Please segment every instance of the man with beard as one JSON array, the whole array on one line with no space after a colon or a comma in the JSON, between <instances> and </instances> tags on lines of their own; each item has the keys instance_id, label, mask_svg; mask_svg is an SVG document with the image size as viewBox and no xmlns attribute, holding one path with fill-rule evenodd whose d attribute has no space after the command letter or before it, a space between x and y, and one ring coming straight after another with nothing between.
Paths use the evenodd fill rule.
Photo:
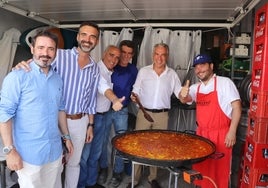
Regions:
<instances>
[{"instance_id":1,"label":"man with beard","mask_svg":"<svg viewBox=\"0 0 268 188\"><path fill-rule=\"evenodd\" d=\"M1 94L0 109L0 130L4 146L3 153L6 154L7 167L11 170L17 171L19 184L21 188L32 188L39 187L56 188L61 187L61 173L63 168L62 163L62 148L61 135L66 138L65 142L69 153L73 154L73 148L68 129L63 98L63 82L59 75L54 72L51 65L56 55L58 41L57 36L46 31L37 34L32 40L31 51L33 55L33 59L29 65L33 71L27 73L21 70L13 71L7 75L3 82Z\"/></svg>"},{"instance_id":2,"label":"man with beard","mask_svg":"<svg viewBox=\"0 0 268 188\"><path fill-rule=\"evenodd\" d=\"M208 159L203 162L193 165L194 169L201 172L202 175L209 177L214 180L214 181L219 188L226 188L228 185L231 164L232 148L236 141L236 133L241 114L241 102L238 90L232 80L226 77L217 76L213 72L213 63L211 57L205 54L199 54L194 59L193 65L196 76L199 78L200 82L194 84L189 87L189 81L187 81L186 85L182 87L179 99L184 103L191 103L196 100L196 114L197 126L196 133L209 139L216 144L216 152L221 153L223 157L216 160L214 159ZM210 183L212 182L205 180L197 181L195 183L204 188L212 188L215 186Z\"/></svg>"},{"instance_id":3,"label":"man with beard","mask_svg":"<svg viewBox=\"0 0 268 188\"><path fill-rule=\"evenodd\" d=\"M73 155L69 157L65 167L65 188L77 188L80 170L80 161L82 152L85 142L91 142L93 138L94 115L96 112L96 105L97 101L96 98L98 89L99 81L104 82L100 77L99 69L96 63L90 55L90 53L98 43L100 31L97 24L90 22L84 22L80 25L77 37L78 47L74 47L71 49L58 49L56 59L52 66L55 72L59 74L63 80L63 96L66 103L65 107L66 109L68 126L73 145L75 149ZM119 100L114 94L111 89L104 90L104 95L111 101L113 101L113 109L118 110L122 109L121 99ZM18 68L22 68L29 70L27 62L23 62L15 67Z\"/></svg>"}]
</instances>

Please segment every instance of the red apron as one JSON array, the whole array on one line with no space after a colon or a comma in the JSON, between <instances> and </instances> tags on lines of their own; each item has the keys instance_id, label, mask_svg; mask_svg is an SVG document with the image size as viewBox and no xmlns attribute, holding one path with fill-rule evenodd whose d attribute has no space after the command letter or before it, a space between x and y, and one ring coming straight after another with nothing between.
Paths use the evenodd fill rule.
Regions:
<instances>
[{"instance_id":1,"label":"red apron","mask_svg":"<svg viewBox=\"0 0 268 188\"><path fill-rule=\"evenodd\" d=\"M196 107L197 131L197 135L199 135L209 139L216 145L216 152L224 153L224 157L219 159L215 159L209 158L202 162L193 165L193 169L194 169L200 172L204 178L201 180L195 181L195 184L200 186L203 188L214 188L215 186L209 180L210 177L216 184L218 188L228 188L228 183L230 175L231 159L232 149L225 147L224 141L230 125L231 120L224 113L221 109L218 101L218 97L216 89L217 88L216 77L214 77L214 89L211 93L205 94L199 93L200 85L198 86L197 91Z\"/></svg>"}]
</instances>

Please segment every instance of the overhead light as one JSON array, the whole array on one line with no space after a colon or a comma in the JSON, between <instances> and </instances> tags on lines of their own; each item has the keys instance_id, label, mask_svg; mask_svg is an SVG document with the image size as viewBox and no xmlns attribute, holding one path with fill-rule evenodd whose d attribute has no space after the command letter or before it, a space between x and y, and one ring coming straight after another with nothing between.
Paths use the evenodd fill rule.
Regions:
<instances>
[{"instance_id":1,"label":"overhead light","mask_svg":"<svg viewBox=\"0 0 268 188\"><path fill-rule=\"evenodd\" d=\"M27 16L32 18L36 16L38 14L35 12L30 12L26 14L28 15Z\"/></svg>"},{"instance_id":2,"label":"overhead light","mask_svg":"<svg viewBox=\"0 0 268 188\"><path fill-rule=\"evenodd\" d=\"M234 17L231 17L227 18L227 21L231 22L234 21Z\"/></svg>"}]
</instances>

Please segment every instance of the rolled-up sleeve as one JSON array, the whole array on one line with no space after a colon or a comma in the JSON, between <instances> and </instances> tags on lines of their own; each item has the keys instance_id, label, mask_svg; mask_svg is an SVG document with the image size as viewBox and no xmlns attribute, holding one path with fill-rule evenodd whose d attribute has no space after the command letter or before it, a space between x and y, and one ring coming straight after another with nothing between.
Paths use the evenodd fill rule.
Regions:
<instances>
[{"instance_id":1,"label":"rolled-up sleeve","mask_svg":"<svg viewBox=\"0 0 268 188\"><path fill-rule=\"evenodd\" d=\"M100 75L100 78L98 88L98 92L103 95L104 95L105 91L108 89L112 89L110 85L107 81L107 80L104 79L102 75Z\"/></svg>"},{"instance_id":2,"label":"rolled-up sleeve","mask_svg":"<svg viewBox=\"0 0 268 188\"><path fill-rule=\"evenodd\" d=\"M10 74L6 76L3 82L2 87L1 93L0 108L0 122L6 122L14 116L16 112L17 106L19 100L20 92L19 81L13 73L10 73Z\"/></svg>"}]
</instances>

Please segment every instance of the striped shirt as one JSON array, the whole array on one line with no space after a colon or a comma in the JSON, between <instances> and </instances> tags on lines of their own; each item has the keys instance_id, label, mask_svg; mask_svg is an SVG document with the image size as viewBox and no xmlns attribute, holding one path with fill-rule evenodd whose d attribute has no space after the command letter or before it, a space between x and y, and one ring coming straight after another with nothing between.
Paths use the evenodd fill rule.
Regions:
<instances>
[{"instance_id":1,"label":"striped shirt","mask_svg":"<svg viewBox=\"0 0 268 188\"><path fill-rule=\"evenodd\" d=\"M97 65L94 60L90 56L90 61L88 65L86 65L82 70L77 63L78 59L78 52L76 47L75 47L71 49L58 49L56 59L52 65L54 70L60 75L63 80L63 97L65 101L66 106L65 106L67 114L76 114L80 113L95 114L96 112L96 97L98 89L99 75L99 69Z\"/></svg>"}]
</instances>

